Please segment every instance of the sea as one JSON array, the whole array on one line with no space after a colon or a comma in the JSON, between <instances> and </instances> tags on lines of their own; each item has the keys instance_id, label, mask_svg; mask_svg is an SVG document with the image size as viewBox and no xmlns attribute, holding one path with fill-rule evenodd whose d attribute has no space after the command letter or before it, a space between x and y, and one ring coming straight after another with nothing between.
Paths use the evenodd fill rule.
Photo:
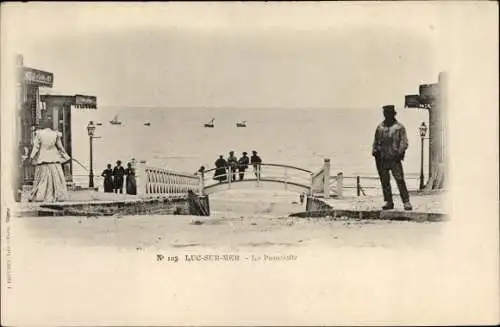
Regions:
<instances>
[{"instance_id":1,"label":"sea","mask_svg":"<svg viewBox=\"0 0 500 327\"><path fill-rule=\"evenodd\" d=\"M190 173L194 173L201 166L212 168L219 155L226 157L231 149L239 157L244 150L250 154L255 149L264 162L286 164L304 168L314 171L321 169L325 158L331 159L331 174L343 173L345 177L362 176L377 176L371 149L376 126L383 118L380 108L336 109L280 108L198 108L132 107L103 106L96 110L93 119L100 124L96 129L95 135L101 138L94 140L94 170L98 176L108 163L114 165L118 159L125 163L133 159L147 161L148 165ZM396 117L406 127L409 144L404 163L404 167L410 189L417 187L420 168L420 139L418 127L423 121L428 125L428 113L422 110L400 108ZM424 171L427 176L427 139L424 144L425 149ZM109 123L116 115L122 125L114 125ZM235 127L238 121L246 121L246 127ZM214 128L203 127L213 118Z\"/></svg>"}]
</instances>

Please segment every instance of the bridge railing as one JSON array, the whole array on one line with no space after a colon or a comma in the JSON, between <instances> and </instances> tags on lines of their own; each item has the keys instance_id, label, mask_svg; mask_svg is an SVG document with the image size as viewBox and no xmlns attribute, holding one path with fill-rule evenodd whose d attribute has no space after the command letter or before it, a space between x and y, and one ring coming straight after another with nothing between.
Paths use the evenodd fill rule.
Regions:
<instances>
[{"instance_id":1,"label":"bridge railing","mask_svg":"<svg viewBox=\"0 0 500 327\"><path fill-rule=\"evenodd\" d=\"M330 159L325 159L323 168L315 173L307 169L284 164L272 163L262 163L254 168L253 165L249 165L244 176L244 181L256 181L257 185L261 181L275 181L283 183L286 190L288 184L294 184L306 190L309 195L325 196L326 197L335 196L340 197L343 193L343 173L338 173L335 177L330 177ZM232 183L239 182L239 173L237 165L234 174L235 180L227 177L234 176L230 168L226 166L218 176L222 181L216 181L214 177L217 168L208 169L203 172L203 187L209 187L218 184L227 184L229 190Z\"/></svg>"},{"instance_id":2,"label":"bridge railing","mask_svg":"<svg viewBox=\"0 0 500 327\"><path fill-rule=\"evenodd\" d=\"M354 175L344 176L344 192L350 196L377 196L382 195L382 189L379 176L374 175L362 174L352 174ZM419 178L418 174L410 174L405 174L405 179L407 187L409 191L419 191ZM391 178L391 182L393 193L398 191L395 181Z\"/></svg>"},{"instance_id":3,"label":"bridge railing","mask_svg":"<svg viewBox=\"0 0 500 327\"><path fill-rule=\"evenodd\" d=\"M282 182L286 187L286 183L302 185L309 188L311 184L311 178L312 172L306 169L290 165L274 163L261 163L255 167L250 164L244 173L243 181L254 181L258 183L261 181L273 181ZM236 166L236 171L233 173L230 167L225 167L223 172L221 171L216 177L215 175L217 168L212 168L204 171L203 174L204 187L209 187L218 184L227 184L230 189L232 183L240 182L240 174L239 170L240 166ZM215 179L215 177L221 178L221 182Z\"/></svg>"},{"instance_id":4,"label":"bridge railing","mask_svg":"<svg viewBox=\"0 0 500 327\"><path fill-rule=\"evenodd\" d=\"M185 197L189 191L196 193L200 193L200 177L187 173L183 173L161 168L147 166L145 162L141 162L136 165L136 172L137 194L142 197L159 197L163 196L174 197Z\"/></svg>"}]
</instances>

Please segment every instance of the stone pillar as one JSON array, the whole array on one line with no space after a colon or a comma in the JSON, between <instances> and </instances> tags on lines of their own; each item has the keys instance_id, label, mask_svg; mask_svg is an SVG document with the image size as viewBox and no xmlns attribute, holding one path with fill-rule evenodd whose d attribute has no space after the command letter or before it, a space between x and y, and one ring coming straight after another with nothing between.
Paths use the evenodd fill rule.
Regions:
<instances>
[{"instance_id":1,"label":"stone pillar","mask_svg":"<svg viewBox=\"0 0 500 327\"><path fill-rule=\"evenodd\" d=\"M429 177L426 188L428 190L433 189L435 180L441 178L438 176L442 174L442 167L445 160L445 146L446 138L445 134L446 118L446 94L445 75L440 72L435 98L429 111ZM439 184L435 186L439 189Z\"/></svg>"},{"instance_id":2,"label":"stone pillar","mask_svg":"<svg viewBox=\"0 0 500 327\"><path fill-rule=\"evenodd\" d=\"M146 160L142 160L135 163L136 182L137 188L137 195L142 197L146 197L147 193L146 187L148 180L146 174Z\"/></svg>"},{"instance_id":3,"label":"stone pillar","mask_svg":"<svg viewBox=\"0 0 500 327\"><path fill-rule=\"evenodd\" d=\"M343 195L343 173L341 172L337 174L337 195L338 197L342 197Z\"/></svg>"},{"instance_id":4,"label":"stone pillar","mask_svg":"<svg viewBox=\"0 0 500 327\"><path fill-rule=\"evenodd\" d=\"M314 192L314 173L311 172L310 177L310 185L309 196L313 196Z\"/></svg>"},{"instance_id":5,"label":"stone pillar","mask_svg":"<svg viewBox=\"0 0 500 327\"><path fill-rule=\"evenodd\" d=\"M448 170L448 111L448 72L441 72L438 79L440 96L439 98L441 113L441 126L442 130L441 134L442 138L441 149L442 162L444 167L444 182L447 183L448 178L447 174Z\"/></svg>"},{"instance_id":6,"label":"stone pillar","mask_svg":"<svg viewBox=\"0 0 500 327\"><path fill-rule=\"evenodd\" d=\"M204 180L204 171L201 171L199 175L199 193L202 197L204 194L204 189L205 185Z\"/></svg>"},{"instance_id":7,"label":"stone pillar","mask_svg":"<svg viewBox=\"0 0 500 327\"><path fill-rule=\"evenodd\" d=\"M330 159L326 158L327 159L324 159L323 181L323 189L324 197L325 199L330 197Z\"/></svg>"}]
</instances>

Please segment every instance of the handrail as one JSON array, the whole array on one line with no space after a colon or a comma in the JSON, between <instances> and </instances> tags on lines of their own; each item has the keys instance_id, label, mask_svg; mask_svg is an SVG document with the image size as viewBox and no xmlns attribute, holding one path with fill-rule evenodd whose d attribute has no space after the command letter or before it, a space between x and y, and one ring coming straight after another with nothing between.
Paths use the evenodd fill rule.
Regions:
<instances>
[{"instance_id":1,"label":"handrail","mask_svg":"<svg viewBox=\"0 0 500 327\"><path fill-rule=\"evenodd\" d=\"M290 165L271 163L260 163L254 165L263 166L268 166L285 168L289 168L305 172L311 174L312 172L310 170ZM247 165L239 165L231 166L227 165L224 167L216 168L212 168L205 170L204 169L204 173L208 173L209 172L217 170L215 169L226 168L233 168L231 167L237 168L245 166L252 166L255 164L250 163Z\"/></svg>"},{"instance_id":2,"label":"handrail","mask_svg":"<svg viewBox=\"0 0 500 327\"><path fill-rule=\"evenodd\" d=\"M196 175L185 172L179 172L167 169L154 167L149 166L145 166L144 169L161 171L169 174L183 177L192 178L197 178Z\"/></svg>"},{"instance_id":3,"label":"handrail","mask_svg":"<svg viewBox=\"0 0 500 327\"><path fill-rule=\"evenodd\" d=\"M74 161L79 164L82 168L88 172L89 170L82 164L77 159L73 158L70 159L73 161Z\"/></svg>"}]
</instances>

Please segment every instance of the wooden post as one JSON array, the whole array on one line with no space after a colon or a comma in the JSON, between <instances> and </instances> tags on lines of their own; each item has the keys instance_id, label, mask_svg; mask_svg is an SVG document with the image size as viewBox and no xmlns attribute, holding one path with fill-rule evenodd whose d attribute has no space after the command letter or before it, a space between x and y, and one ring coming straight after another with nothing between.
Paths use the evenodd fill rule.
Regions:
<instances>
[{"instance_id":1,"label":"wooden post","mask_svg":"<svg viewBox=\"0 0 500 327\"><path fill-rule=\"evenodd\" d=\"M357 195L359 198L360 194L360 176L357 176L356 179L356 183Z\"/></svg>"},{"instance_id":2,"label":"wooden post","mask_svg":"<svg viewBox=\"0 0 500 327\"><path fill-rule=\"evenodd\" d=\"M260 185L260 179L261 169L261 165L259 164L258 163L256 167L257 177L256 175L257 179L257 187L261 186Z\"/></svg>"},{"instance_id":3,"label":"wooden post","mask_svg":"<svg viewBox=\"0 0 500 327\"><path fill-rule=\"evenodd\" d=\"M341 172L337 174L337 193L338 197L342 197L343 195L343 173Z\"/></svg>"},{"instance_id":4,"label":"wooden post","mask_svg":"<svg viewBox=\"0 0 500 327\"><path fill-rule=\"evenodd\" d=\"M323 181L324 181L323 185L324 189L323 188L324 197L325 199L330 197L330 159L326 158L327 159L324 159Z\"/></svg>"},{"instance_id":5,"label":"wooden post","mask_svg":"<svg viewBox=\"0 0 500 327\"><path fill-rule=\"evenodd\" d=\"M226 174L228 182L228 189L231 189L232 175L232 171L230 166L228 166L226 170L227 173Z\"/></svg>"},{"instance_id":6,"label":"wooden post","mask_svg":"<svg viewBox=\"0 0 500 327\"><path fill-rule=\"evenodd\" d=\"M287 167L285 167L285 190L287 190L287 182L288 178L287 171Z\"/></svg>"}]
</instances>

